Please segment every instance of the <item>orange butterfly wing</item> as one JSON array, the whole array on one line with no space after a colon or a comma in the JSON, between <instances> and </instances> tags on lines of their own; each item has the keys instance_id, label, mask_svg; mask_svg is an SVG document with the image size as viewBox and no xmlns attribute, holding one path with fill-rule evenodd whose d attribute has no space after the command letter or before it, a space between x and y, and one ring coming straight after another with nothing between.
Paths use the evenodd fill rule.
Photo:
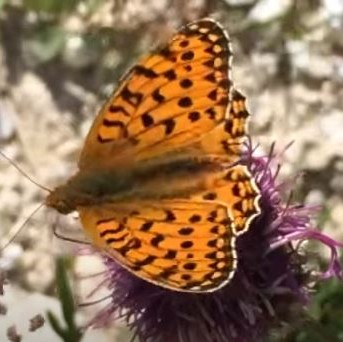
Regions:
<instances>
[{"instance_id":1,"label":"orange butterfly wing","mask_svg":"<svg viewBox=\"0 0 343 342\"><path fill-rule=\"evenodd\" d=\"M146 201L131 203L113 203L79 210L82 223L93 241L100 249L105 251L132 272L146 280L174 290L197 292L208 292L217 290L227 284L234 274L236 267L236 257L235 246L236 236L243 232L242 227L246 226L247 220L252 220L258 213L256 209L259 196L257 188L250 181L250 174L244 166L236 166L228 170L209 175L210 190L197 193L186 199L168 199L157 202L151 201ZM232 204L229 209L227 203Z\"/></svg>"},{"instance_id":2,"label":"orange butterfly wing","mask_svg":"<svg viewBox=\"0 0 343 342\"><path fill-rule=\"evenodd\" d=\"M217 137L219 130L222 141L228 141L233 144L231 153L238 153L239 148L233 146L239 144L239 137L231 131L232 116L227 114L235 110L229 103L232 98L241 101L242 97L238 92L233 91L230 75L231 53L228 36L218 24L208 18L186 26L173 36L167 45L144 58L128 72L118 88L105 104L98 115L86 139L79 163L81 169L108 162L110 155L112 159L110 163L114 164L117 158L130 154L135 162L160 156L172 151L182 151L192 146L192 154L197 148L199 153L228 155L226 151L231 149L223 142L224 146L200 143L208 133L216 129L215 133ZM214 139L209 134L208 141Z\"/></svg>"}]
</instances>

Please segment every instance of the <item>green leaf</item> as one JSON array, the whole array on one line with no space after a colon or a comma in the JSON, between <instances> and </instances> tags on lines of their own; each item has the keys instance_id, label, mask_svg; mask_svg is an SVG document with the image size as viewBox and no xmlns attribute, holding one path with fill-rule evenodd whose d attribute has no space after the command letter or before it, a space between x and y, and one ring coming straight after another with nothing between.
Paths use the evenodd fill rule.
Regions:
<instances>
[{"instance_id":1,"label":"green leaf","mask_svg":"<svg viewBox=\"0 0 343 342\"><path fill-rule=\"evenodd\" d=\"M62 306L62 310L64 318L69 328L75 328L74 320L75 308L74 300L68 278L66 267L66 261L62 258L58 258L56 261L56 283L58 295L60 299Z\"/></svg>"},{"instance_id":2,"label":"green leaf","mask_svg":"<svg viewBox=\"0 0 343 342\"><path fill-rule=\"evenodd\" d=\"M68 278L67 269L71 259L58 258L56 261L56 287L58 296L60 300L63 317L66 323L66 327L64 329L58 320L52 312L48 312L48 319L54 331L61 337L64 342L78 342L81 340L82 336L81 330L76 327L75 320L76 306L75 306L71 288Z\"/></svg>"},{"instance_id":3,"label":"green leaf","mask_svg":"<svg viewBox=\"0 0 343 342\"><path fill-rule=\"evenodd\" d=\"M55 315L50 311L47 312L47 317L50 324L52 328L56 333L58 335L65 341L66 339L66 330L63 328L62 327L59 321Z\"/></svg>"},{"instance_id":4,"label":"green leaf","mask_svg":"<svg viewBox=\"0 0 343 342\"><path fill-rule=\"evenodd\" d=\"M67 325L66 337L65 342L77 342L81 340L82 334L80 330L76 327L75 320L76 308L73 296L71 287L68 279L67 268L71 268L71 259L61 258L57 258L56 263L56 283L58 295L61 303L63 316Z\"/></svg>"}]
</instances>

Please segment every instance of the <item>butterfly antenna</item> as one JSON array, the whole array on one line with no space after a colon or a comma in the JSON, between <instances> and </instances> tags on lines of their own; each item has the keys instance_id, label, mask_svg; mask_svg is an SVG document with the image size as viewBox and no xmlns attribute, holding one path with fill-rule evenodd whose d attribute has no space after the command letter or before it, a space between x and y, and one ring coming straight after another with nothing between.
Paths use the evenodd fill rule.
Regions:
<instances>
[{"instance_id":1,"label":"butterfly antenna","mask_svg":"<svg viewBox=\"0 0 343 342\"><path fill-rule=\"evenodd\" d=\"M0 251L3 251L8 245L12 243L31 219L44 205L46 203L42 202L44 203L39 204L39 206L35 208L32 212L19 227L17 230L16 225L10 231L8 240L0 247ZM12 233L10 232L13 231L14 229L14 233Z\"/></svg>"},{"instance_id":2,"label":"butterfly antenna","mask_svg":"<svg viewBox=\"0 0 343 342\"><path fill-rule=\"evenodd\" d=\"M0 150L0 155L5 159L20 173L26 178L34 184L45 191L49 192L50 194L52 191L52 190L40 184L29 176L26 172L15 163Z\"/></svg>"}]
</instances>

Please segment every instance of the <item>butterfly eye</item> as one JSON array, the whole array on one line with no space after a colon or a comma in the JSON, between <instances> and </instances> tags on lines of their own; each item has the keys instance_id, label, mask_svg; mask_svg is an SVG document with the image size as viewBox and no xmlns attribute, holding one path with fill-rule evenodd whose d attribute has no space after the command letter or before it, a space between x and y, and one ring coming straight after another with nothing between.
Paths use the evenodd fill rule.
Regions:
<instances>
[{"instance_id":1,"label":"butterfly eye","mask_svg":"<svg viewBox=\"0 0 343 342\"><path fill-rule=\"evenodd\" d=\"M60 201L59 199L55 205L56 210L60 213L63 214L68 214L74 210L71 205L67 201L60 199Z\"/></svg>"}]
</instances>

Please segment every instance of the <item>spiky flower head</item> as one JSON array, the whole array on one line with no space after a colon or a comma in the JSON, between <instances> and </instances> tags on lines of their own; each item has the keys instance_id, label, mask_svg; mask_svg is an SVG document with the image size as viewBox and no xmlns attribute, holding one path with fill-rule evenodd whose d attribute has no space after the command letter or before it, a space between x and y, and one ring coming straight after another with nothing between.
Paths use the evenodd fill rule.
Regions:
<instances>
[{"instance_id":1,"label":"spiky flower head","mask_svg":"<svg viewBox=\"0 0 343 342\"><path fill-rule=\"evenodd\" d=\"M112 258L104 257L104 261L107 271L105 284L110 292L110 303L90 324L94 326L101 326L113 320L123 319L141 342L224 342L228 341L247 342L264 340L273 328L299 318L294 314L307 307L310 298L309 283L320 278L342 277L342 269L337 256L337 248L343 246L312 227L312 221L319 208L283 201L284 195L290 192L291 182L277 183L278 168L274 168L275 158L272 152L267 156L256 156L249 144L248 151L242 159L242 163L248 166L261 192L261 214L253 222L247 232L238 238L237 243L238 267L234 277L227 286L213 293L201 294L194 294L171 291L149 283L137 277L121 267ZM327 270L322 274L315 275L308 261L308 255L300 242L316 240L328 247L331 252L331 259Z\"/></svg>"}]
</instances>

